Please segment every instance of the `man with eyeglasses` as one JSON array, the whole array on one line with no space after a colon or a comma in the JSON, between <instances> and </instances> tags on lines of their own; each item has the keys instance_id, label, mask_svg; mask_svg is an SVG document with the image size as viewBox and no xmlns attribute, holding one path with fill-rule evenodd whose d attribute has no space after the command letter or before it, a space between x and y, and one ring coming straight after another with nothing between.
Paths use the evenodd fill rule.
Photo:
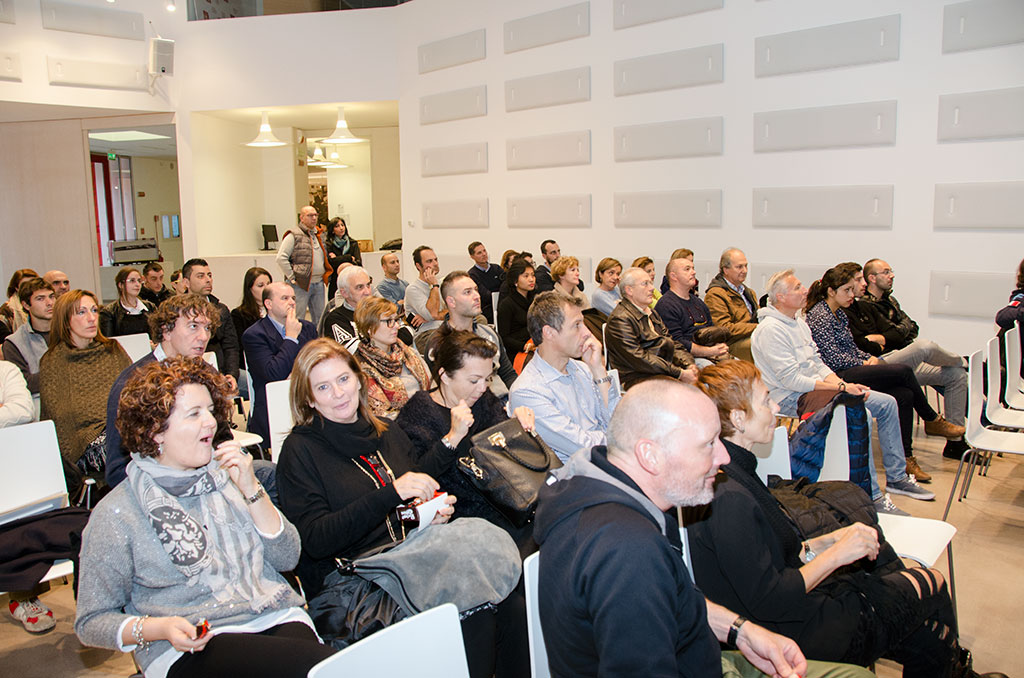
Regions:
<instances>
[{"instance_id":1,"label":"man with eyeglasses","mask_svg":"<svg viewBox=\"0 0 1024 678\"><path fill-rule=\"evenodd\" d=\"M313 323L297 317L295 295L291 286L282 282L268 284L263 290L261 302L266 312L265 317L253 324L243 333L242 342L250 375L253 381L254 398L248 430L263 437L262 448L270 447L270 436L265 388L267 383L287 379L300 349L318 335Z\"/></svg>"},{"instance_id":2,"label":"man with eyeglasses","mask_svg":"<svg viewBox=\"0 0 1024 678\"><path fill-rule=\"evenodd\" d=\"M324 281L329 277L333 270L325 254L325 249L318 231L318 214L314 207L308 205L302 207L299 212L298 229L289 231L282 240L276 258L277 263L283 272L284 280L292 286L296 296L296 311L300 318L304 318L308 307L313 322L319 322L324 312L326 300L326 286Z\"/></svg>"}]
</instances>

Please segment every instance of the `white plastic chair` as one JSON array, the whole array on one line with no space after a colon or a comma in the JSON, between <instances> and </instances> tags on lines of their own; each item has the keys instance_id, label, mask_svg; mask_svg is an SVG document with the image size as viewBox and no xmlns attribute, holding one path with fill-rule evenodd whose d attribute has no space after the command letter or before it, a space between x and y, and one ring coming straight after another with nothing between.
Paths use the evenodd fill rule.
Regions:
<instances>
[{"instance_id":1,"label":"white plastic chair","mask_svg":"<svg viewBox=\"0 0 1024 678\"><path fill-rule=\"evenodd\" d=\"M153 349L151 344L149 335L145 333L117 336L113 338L123 347L133 363L150 353Z\"/></svg>"},{"instance_id":2,"label":"white plastic chair","mask_svg":"<svg viewBox=\"0 0 1024 678\"><path fill-rule=\"evenodd\" d=\"M491 295L492 303L493 325L496 329L497 325L498 309L499 298L500 292L492 292Z\"/></svg>"},{"instance_id":3,"label":"white plastic chair","mask_svg":"<svg viewBox=\"0 0 1024 678\"><path fill-rule=\"evenodd\" d=\"M269 430L270 434L271 460L276 463L279 457L283 443L290 432L294 424L290 407L289 390L290 381L286 379L278 381L267 383L265 387L266 391Z\"/></svg>"},{"instance_id":4,"label":"white plastic chair","mask_svg":"<svg viewBox=\"0 0 1024 678\"><path fill-rule=\"evenodd\" d=\"M834 408L832 421L825 442L825 449L819 481L834 480L849 480L850 476L849 455L849 446L847 432L847 418L845 405L839 405Z\"/></svg>"},{"instance_id":5,"label":"white plastic chair","mask_svg":"<svg viewBox=\"0 0 1024 678\"><path fill-rule=\"evenodd\" d=\"M1024 377L1021 376L1022 360L1020 338L1021 327L1018 323L1004 334L1005 350L1007 373L1007 393L1005 398L1008 405L1015 409L1024 409Z\"/></svg>"},{"instance_id":6,"label":"white plastic chair","mask_svg":"<svg viewBox=\"0 0 1024 678\"><path fill-rule=\"evenodd\" d=\"M766 483L769 475L776 475L785 479L791 478L791 467L790 454L787 431L785 427L779 426L774 431L771 444L755 444L752 451L757 457L757 474L762 481Z\"/></svg>"},{"instance_id":7,"label":"white plastic chair","mask_svg":"<svg viewBox=\"0 0 1024 678\"><path fill-rule=\"evenodd\" d=\"M5 524L21 518L69 506L67 489L61 461L55 426L51 419L17 426L0 429L0 465L18 478L18 482L8 483L0 494L0 524ZM40 581L46 581L67 576L73 572L71 560L61 560L56 562Z\"/></svg>"},{"instance_id":8,"label":"white plastic chair","mask_svg":"<svg viewBox=\"0 0 1024 678\"><path fill-rule=\"evenodd\" d=\"M308 678L351 678L355 676L415 676L419 678L470 678L457 607L448 603L410 617L381 630L368 637L349 646L313 667L308 674Z\"/></svg>"},{"instance_id":9,"label":"white plastic chair","mask_svg":"<svg viewBox=\"0 0 1024 678\"><path fill-rule=\"evenodd\" d=\"M1024 411L1007 408L1000 401L999 395L1001 378L1000 368L999 337L992 337L986 344L986 363L988 382L988 391L985 401L985 415L990 422L995 425L1009 428L1024 429ZM1008 379L1006 394L1008 401L1012 394ZM1012 369L1008 364L1007 373L1008 377Z\"/></svg>"},{"instance_id":10,"label":"white plastic chair","mask_svg":"<svg viewBox=\"0 0 1024 678\"><path fill-rule=\"evenodd\" d=\"M212 366L219 371L219 366L217 357L215 352L211 351L208 351L203 354L203 360Z\"/></svg>"},{"instance_id":11,"label":"white plastic chair","mask_svg":"<svg viewBox=\"0 0 1024 678\"><path fill-rule=\"evenodd\" d=\"M542 631L539 612L538 582L539 564L539 553L534 553L525 559L523 566L526 603L527 623L532 678L550 678L550 672L546 650L546 646Z\"/></svg>"}]
</instances>

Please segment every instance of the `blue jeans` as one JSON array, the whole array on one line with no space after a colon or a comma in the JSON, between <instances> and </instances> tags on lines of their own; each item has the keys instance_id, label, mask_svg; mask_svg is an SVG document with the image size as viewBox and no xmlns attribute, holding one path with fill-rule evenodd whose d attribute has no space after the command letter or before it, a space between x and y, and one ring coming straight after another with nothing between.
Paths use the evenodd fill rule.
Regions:
<instances>
[{"instance_id":1,"label":"blue jeans","mask_svg":"<svg viewBox=\"0 0 1024 678\"><path fill-rule=\"evenodd\" d=\"M310 313L311 321L317 326L325 308L326 301L325 297L326 293L326 289L323 281L318 279L310 282L309 290L304 290L299 286L295 284L291 284L295 294L296 308L296 317L304 320L308 306Z\"/></svg>"},{"instance_id":2,"label":"blue jeans","mask_svg":"<svg viewBox=\"0 0 1024 678\"><path fill-rule=\"evenodd\" d=\"M876 422L879 440L882 450L882 459L888 482L898 481L906 479L906 465L902 442L898 408L895 398L890 395L871 390L865 399L865 407ZM803 394L793 393L779 402L780 414L787 416L796 416L798 399ZM874 462L869 462L868 466L873 501L883 496L877 480L877 474Z\"/></svg>"}]
</instances>

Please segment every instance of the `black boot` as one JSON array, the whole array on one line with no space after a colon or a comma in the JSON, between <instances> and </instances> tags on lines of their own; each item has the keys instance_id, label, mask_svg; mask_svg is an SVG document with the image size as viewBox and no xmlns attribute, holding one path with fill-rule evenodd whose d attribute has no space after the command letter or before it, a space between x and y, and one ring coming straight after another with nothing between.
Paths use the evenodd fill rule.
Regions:
<instances>
[{"instance_id":1,"label":"black boot","mask_svg":"<svg viewBox=\"0 0 1024 678\"><path fill-rule=\"evenodd\" d=\"M973 670L973 657L969 650L962 648L957 648L958 656L952 672L952 678L1009 678L1006 674L999 672L988 672L984 674L979 674Z\"/></svg>"},{"instance_id":2,"label":"black boot","mask_svg":"<svg viewBox=\"0 0 1024 678\"><path fill-rule=\"evenodd\" d=\"M943 457L956 460L960 460L965 452L971 449L965 440L962 439L958 440L951 440L946 443L943 450Z\"/></svg>"}]
</instances>

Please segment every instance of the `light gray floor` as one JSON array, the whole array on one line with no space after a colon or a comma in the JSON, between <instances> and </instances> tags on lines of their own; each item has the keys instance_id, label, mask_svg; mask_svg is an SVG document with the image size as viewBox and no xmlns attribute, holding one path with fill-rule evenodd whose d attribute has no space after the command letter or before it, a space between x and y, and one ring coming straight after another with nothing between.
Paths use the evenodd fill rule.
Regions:
<instances>
[{"instance_id":1,"label":"light gray floor","mask_svg":"<svg viewBox=\"0 0 1024 678\"><path fill-rule=\"evenodd\" d=\"M988 477L975 477L968 500L953 507L949 520L960 530L953 541L962 643L974 651L977 671L1003 671L1013 678L1024 678L1024 642L1022 638L1024 603L1024 458L1008 456L994 460ZM22 678L78 676L127 678L135 671L130 657L113 651L83 648L72 631L74 605L70 587L57 582L42 598L54 611L58 620L56 630L40 637L29 636L6 611L6 596L0 598L5 608L0 614L0 675ZM941 457L942 441L920 435L915 442L919 463L935 477L930 486L938 498L933 502L920 502L904 497L893 497L899 506L919 517L940 518L957 464ZM895 678L901 675L897 664L882 660L876 667L878 677ZM936 566L948 575L944 556Z\"/></svg>"}]
</instances>

